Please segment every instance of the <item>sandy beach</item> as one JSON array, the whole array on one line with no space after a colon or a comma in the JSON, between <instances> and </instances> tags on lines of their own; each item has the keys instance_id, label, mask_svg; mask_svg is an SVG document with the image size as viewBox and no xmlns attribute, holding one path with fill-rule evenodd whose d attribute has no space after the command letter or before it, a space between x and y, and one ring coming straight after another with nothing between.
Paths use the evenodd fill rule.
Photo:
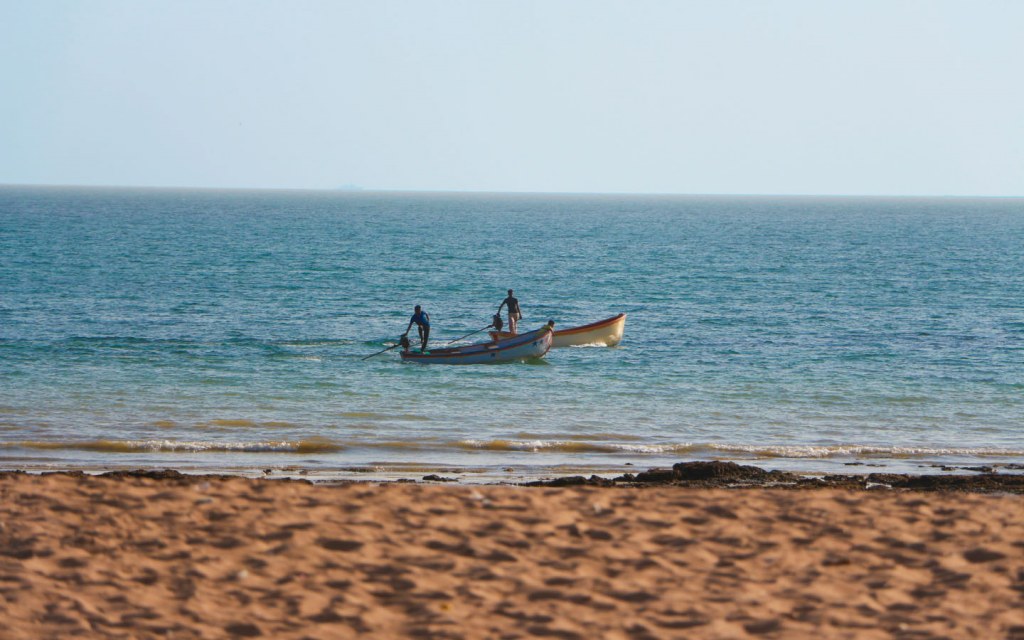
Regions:
<instances>
[{"instance_id":1,"label":"sandy beach","mask_svg":"<svg viewBox=\"0 0 1024 640\"><path fill-rule=\"evenodd\" d=\"M327 486L295 481L150 473L105 476L0 474L0 638L113 638L400 638L1024 638L1024 499L1021 495L941 491L753 488L731 489L676 486L556 487L469 486L417 483L356 483Z\"/></svg>"}]
</instances>

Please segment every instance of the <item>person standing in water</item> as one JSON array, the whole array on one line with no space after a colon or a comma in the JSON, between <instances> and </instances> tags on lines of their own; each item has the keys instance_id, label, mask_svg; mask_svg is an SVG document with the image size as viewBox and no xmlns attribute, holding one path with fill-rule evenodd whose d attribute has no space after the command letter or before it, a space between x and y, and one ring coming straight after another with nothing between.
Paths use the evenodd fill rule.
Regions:
<instances>
[{"instance_id":1,"label":"person standing in water","mask_svg":"<svg viewBox=\"0 0 1024 640\"><path fill-rule=\"evenodd\" d=\"M522 317L519 302L513 295L513 290L509 289L507 298L503 300L498 309L497 314L500 316L502 308L507 305L509 332L514 335L517 335L517 323Z\"/></svg>"},{"instance_id":2,"label":"person standing in water","mask_svg":"<svg viewBox=\"0 0 1024 640\"><path fill-rule=\"evenodd\" d=\"M406 337L413 324L417 325L418 330L421 343L421 353L426 351L430 330L430 322L429 315L421 309L421 305L416 305L408 326L406 330L401 336Z\"/></svg>"}]
</instances>

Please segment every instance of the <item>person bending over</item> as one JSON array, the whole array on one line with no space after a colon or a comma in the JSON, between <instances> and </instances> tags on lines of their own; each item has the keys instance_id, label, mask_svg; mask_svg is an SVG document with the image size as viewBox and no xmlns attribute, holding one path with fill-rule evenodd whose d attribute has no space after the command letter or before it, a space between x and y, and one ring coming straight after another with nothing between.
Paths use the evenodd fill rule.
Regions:
<instances>
[{"instance_id":1,"label":"person bending over","mask_svg":"<svg viewBox=\"0 0 1024 640\"><path fill-rule=\"evenodd\" d=\"M407 336L413 324L417 325L418 330L421 343L421 353L426 351L430 330L430 322L429 315L421 309L421 305L416 305L414 309L414 313L411 318L403 337Z\"/></svg>"}]
</instances>

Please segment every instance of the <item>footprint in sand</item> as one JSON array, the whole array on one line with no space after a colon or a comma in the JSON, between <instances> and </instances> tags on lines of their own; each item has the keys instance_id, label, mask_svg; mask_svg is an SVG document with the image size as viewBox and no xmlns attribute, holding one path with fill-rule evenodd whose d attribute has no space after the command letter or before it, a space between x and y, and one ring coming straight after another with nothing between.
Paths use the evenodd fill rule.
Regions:
<instances>
[{"instance_id":1,"label":"footprint in sand","mask_svg":"<svg viewBox=\"0 0 1024 640\"><path fill-rule=\"evenodd\" d=\"M969 562L977 564L1005 559L1007 556L1000 552L982 548L974 548L963 553L964 558Z\"/></svg>"},{"instance_id":2,"label":"footprint in sand","mask_svg":"<svg viewBox=\"0 0 1024 640\"><path fill-rule=\"evenodd\" d=\"M341 551L348 552L358 550L364 546L363 542L352 540L345 540L329 538L318 538L316 542L320 546L328 550L335 551Z\"/></svg>"},{"instance_id":3,"label":"footprint in sand","mask_svg":"<svg viewBox=\"0 0 1024 640\"><path fill-rule=\"evenodd\" d=\"M235 623L225 627L225 631L232 636L237 637L258 637L263 635L261 630L257 625L249 623Z\"/></svg>"}]
</instances>

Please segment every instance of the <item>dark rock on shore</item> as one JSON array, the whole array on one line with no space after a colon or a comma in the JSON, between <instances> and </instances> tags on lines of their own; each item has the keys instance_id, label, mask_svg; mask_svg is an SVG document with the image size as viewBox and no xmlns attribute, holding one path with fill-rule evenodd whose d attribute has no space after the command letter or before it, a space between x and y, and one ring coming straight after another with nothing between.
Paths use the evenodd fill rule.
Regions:
<instances>
[{"instance_id":1,"label":"dark rock on shore","mask_svg":"<svg viewBox=\"0 0 1024 640\"><path fill-rule=\"evenodd\" d=\"M102 473L99 477L118 478L144 478L160 480L184 480L189 477L178 471L169 469L161 470L143 470L121 470Z\"/></svg>"},{"instance_id":2,"label":"dark rock on shore","mask_svg":"<svg viewBox=\"0 0 1024 640\"><path fill-rule=\"evenodd\" d=\"M660 483L669 482L678 479L673 469L662 469L656 468L636 474L635 479L636 482L651 483Z\"/></svg>"},{"instance_id":3,"label":"dark rock on shore","mask_svg":"<svg viewBox=\"0 0 1024 640\"><path fill-rule=\"evenodd\" d=\"M546 480L524 483L524 486L542 486L553 487L576 486L580 486L590 484L589 480L582 476L565 476L550 480Z\"/></svg>"},{"instance_id":4,"label":"dark rock on shore","mask_svg":"<svg viewBox=\"0 0 1024 640\"><path fill-rule=\"evenodd\" d=\"M770 473L758 467L742 465L725 461L697 461L677 463L673 467L673 473L678 480L760 480L766 478Z\"/></svg>"},{"instance_id":5,"label":"dark rock on shore","mask_svg":"<svg viewBox=\"0 0 1024 640\"><path fill-rule=\"evenodd\" d=\"M431 474L429 475L423 476L422 481L438 482L458 482L458 478L445 477L435 474Z\"/></svg>"}]
</instances>

